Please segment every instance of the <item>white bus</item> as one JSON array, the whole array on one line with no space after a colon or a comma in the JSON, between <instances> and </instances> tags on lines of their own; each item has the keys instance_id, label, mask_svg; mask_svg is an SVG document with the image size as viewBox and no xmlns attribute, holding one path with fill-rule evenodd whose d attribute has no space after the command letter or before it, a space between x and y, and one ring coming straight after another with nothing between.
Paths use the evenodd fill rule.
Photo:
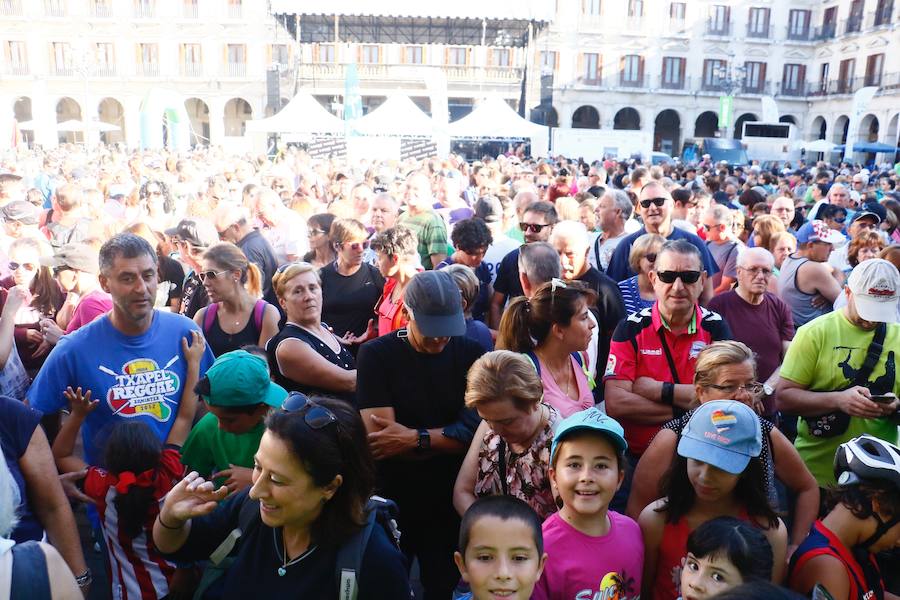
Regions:
<instances>
[{"instance_id":1,"label":"white bus","mask_svg":"<svg viewBox=\"0 0 900 600\"><path fill-rule=\"evenodd\" d=\"M801 153L798 147L797 130L793 124L786 123L744 122L741 141L750 160L757 160L761 163L776 161L782 163L788 161L795 162L801 158Z\"/></svg>"}]
</instances>

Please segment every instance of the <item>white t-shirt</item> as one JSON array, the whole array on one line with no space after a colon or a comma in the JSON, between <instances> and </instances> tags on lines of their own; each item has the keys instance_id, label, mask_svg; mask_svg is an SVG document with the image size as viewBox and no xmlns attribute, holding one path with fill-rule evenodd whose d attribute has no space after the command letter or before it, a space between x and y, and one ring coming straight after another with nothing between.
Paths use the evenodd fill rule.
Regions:
<instances>
[{"instance_id":1,"label":"white t-shirt","mask_svg":"<svg viewBox=\"0 0 900 600\"><path fill-rule=\"evenodd\" d=\"M500 233L493 236L493 242L488 248L482 261L487 264L491 277L491 284L493 285L496 279L499 266L503 258L510 252L518 248L522 244L504 234Z\"/></svg>"}]
</instances>

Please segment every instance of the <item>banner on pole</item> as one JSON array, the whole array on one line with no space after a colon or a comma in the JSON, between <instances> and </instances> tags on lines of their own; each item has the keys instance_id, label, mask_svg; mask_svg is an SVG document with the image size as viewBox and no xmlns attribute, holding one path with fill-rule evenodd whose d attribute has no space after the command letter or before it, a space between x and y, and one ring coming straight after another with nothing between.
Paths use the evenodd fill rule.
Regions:
<instances>
[{"instance_id":1,"label":"banner on pole","mask_svg":"<svg viewBox=\"0 0 900 600\"><path fill-rule=\"evenodd\" d=\"M720 96L720 105L718 117L718 128L726 130L730 128L733 115L733 96L728 95L726 96Z\"/></svg>"}]
</instances>

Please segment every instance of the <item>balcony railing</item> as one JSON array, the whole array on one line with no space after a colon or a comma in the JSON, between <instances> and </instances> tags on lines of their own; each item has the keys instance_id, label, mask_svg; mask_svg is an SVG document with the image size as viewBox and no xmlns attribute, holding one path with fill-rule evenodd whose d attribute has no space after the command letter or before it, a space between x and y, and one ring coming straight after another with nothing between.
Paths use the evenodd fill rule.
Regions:
<instances>
[{"instance_id":1,"label":"balcony railing","mask_svg":"<svg viewBox=\"0 0 900 600\"><path fill-rule=\"evenodd\" d=\"M623 88L638 89L649 88L649 77L645 75L637 77L626 78L625 74L620 74L616 79L616 87Z\"/></svg>"},{"instance_id":2,"label":"balcony railing","mask_svg":"<svg viewBox=\"0 0 900 600\"><path fill-rule=\"evenodd\" d=\"M885 4L879 9L868 14L866 22L866 29L869 30L882 27L888 27L892 24L893 3L891 2Z\"/></svg>"},{"instance_id":3,"label":"balcony railing","mask_svg":"<svg viewBox=\"0 0 900 600\"><path fill-rule=\"evenodd\" d=\"M664 25L664 35L686 35L688 32L688 25L684 19L675 19L669 18Z\"/></svg>"},{"instance_id":4,"label":"balcony railing","mask_svg":"<svg viewBox=\"0 0 900 600\"><path fill-rule=\"evenodd\" d=\"M514 67L486 67L467 65L444 65L436 68L442 69L448 80L477 83L478 82L495 82L501 84L521 84L522 69ZM421 73L422 65L408 64L362 64L357 67L358 75L361 80L373 79L415 82L421 81ZM345 65L321 62L311 64L305 63L298 65L298 77L303 80L332 80L343 81L345 77Z\"/></svg>"},{"instance_id":5,"label":"balcony railing","mask_svg":"<svg viewBox=\"0 0 900 600\"><path fill-rule=\"evenodd\" d=\"M862 28L863 21L863 17L860 13L859 15L852 15L844 21L844 25L842 29L845 35L848 34L861 32Z\"/></svg>"},{"instance_id":6,"label":"balcony railing","mask_svg":"<svg viewBox=\"0 0 900 600\"><path fill-rule=\"evenodd\" d=\"M829 23L825 23L814 29L813 39L817 41L821 40L832 39L835 37L836 31L836 23L831 22Z\"/></svg>"},{"instance_id":7,"label":"balcony railing","mask_svg":"<svg viewBox=\"0 0 900 600\"><path fill-rule=\"evenodd\" d=\"M187 77L201 77L203 74L203 69L201 63L188 62L183 64L181 70L182 76Z\"/></svg>"},{"instance_id":8,"label":"balcony railing","mask_svg":"<svg viewBox=\"0 0 900 600\"><path fill-rule=\"evenodd\" d=\"M778 83L775 92L776 96L781 96L799 98L809 96L811 87L809 83L805 82L787 83L783 81Z\"/></svg>"},{"instance_id":9,"label":"balcony railing","mask_svg":"<svg viewBox=\"0 0 900 600\"><path fill-rule=\"evenodd\" d=\"M700 91L724 93L728 92L730 87L728 83L724 81L716 80L704 80L701 82Z\"/></svg>"},{"instance_id":10,"label":"balcony railing","mask_svg":"<svg viewBox=\"0 0 900 600\"><path fill-rule=\"evenodd\" d=\"M681 79L673 80L667 80L662 76L660 76L657 83L656 88L672 91L690 91L690 77L682 77Z\"/></svg>"},{"instance_id":11,"label":"balcony railing","mask_svg":"<svg viewBox=\"0 0 900 600\"><path fill-rule=\"evenodd\" d=\"M117 70L115 65L98 65L93 67L92 74L96 77L114 77L118 74L116 72Z\"/></svg>"},{"instance_id":12,"label":"balcony railing","mask_svg":"<svg viewBox=\"0 0 900 600\"><path fill-rule=\"evenodd\" d=\"M724 21L709 19L706 24L705 35L710 36L727 36L731 35L732 25L731 21Z\"/></svg>"},{"instance_id":13,"label":"balcony railing","mask_svg":"<svg viewBox=\"0 0 900 600\"><path fill-rule=\"evenodd\" d=\"M158 63L148 63L137 66L137 75L144 77L159 77L160 72L160 68Z\"/></svg>"},{"instance_id":14,"label":"balcony railing","mask_svg":"<svg viewBox=\"0 0 900 600\"><path fill-rule=\"evenodd\" d=\"M804 28L793 28L789 26L786 30L785 38L787 41L798 42L809 42L814 41L814 29L808 26Z\"/></svg>"},{"instance_id":15,"label":"balcony railing","mask_svg":"<svg viewBox=\"0 0 900 600\"><path fill-rule=\"evenodd\" d=\"M72 66L68 65L53 65L51 68L51 73L56 76L66 77L70 77L75 74L75 70Z\"/></svg>"},{"instance_id":16,"label":"balcony railing","mask_svg":"<svg viewBox=\"0 0 900 600\"><path fill-rule=\"evenodd\" d=\"M137 19L153 19L156 15L155 4L151 3L146 3L140 0L135 3L133 15Z\"/></svg>"},{"instance_id":17,"label":"balcony railing","mask_svg":"<svg viewBox=\"0 0 900 600\"><path fill-rule=\"evenodd\" d=\"M753 83L744 81L740 88L740 93L747 94L769 94L771 89L771 83L767 81L761 81Z\"/></svg>"},{"instance_id":18,"label":"balcony railing","mask_svg":"<svg viewBox=\"0 0 900 600\"><path fill-rule=\"evenodd\" d=\"M0 16L9 17L14 17L23 16L23 9L21 0L0 0Z\"/></svg>"},{"instance_id":19,"label":"balcony railing","mask_svg":"<svg viewBox=\"0 0 900 600\"><path fill-rule=\"evenodd\" d=\"M773 26L769 26L761 28L752 24L748 24L747 27L746 37L751 40L771 40L773 37Z\"/></svg>"},{"instance_id":20,"label":"balcony railing","mask_svg":"<svg viewBox=\"0 0 900 600\"><path fill-rule=\"evenodd\" d=\"M625 18L624 27L624 33L633 32L640 32L644 29L646 22L643 16L629 16Z\"/></svg>"},{"instance_id":21,"label":"balcony railing","mask_svg":"<svg viewBox=\"0 0 900 600\"><path fill-rule=\"evenodd\" d=\"M229 62L226 66L224 76L231 77L245 77L246 75L247 67L246 63L238 62Z\"/></svg>"},{"instance_id":22,"label":"balcony railing","mask_svg":"<svg viewBox=\"0 0 900 600\"><path fill-rule=\"evenodd\" d=\"M66 17L66 11L65 4L57 0L44 0L44 14L48 17Z\"/></svg>"},{"instance_id":23,"label":"balcony railing","mask_svg":"<svg viewBox=\"0 0 900 600\"><path fill-rule=\"evenodd\" d=\"M113 14L112 6L109 3L95 2L91 6L91 16L95 18L111 18Z\"/></svg>"},{"instance_id":24,"label":"balcony railing","mask_svg":"<svg viewBox=\"0 0 900 600\"><path fill-rule=\"evenodd\" d=\"M229 2L227 6L227 15L229 19L242 19L243 17L242 4L233 4Z\"/></svg>"},{"instance_id":25,"label":"balcony railing","mask_svg":"<svg viewBox=\"0 0 900 600\"><path fill-rule=\"evenodd\" d=\"M8 75L15 76L26 76L30 74L29 68L27 64L12 64L7 67L6 71Z\"/></svg>"},{"instance_id":26,"label":"balcony railing","mask_svg":"<svg viewBox=\"0 0 900 600\"><path fill-rule=\"evenodd\" d=\"M186 19L195 19L199 18L199 5L195 3L191 3L185 2L182 9L182 17Z\"/></svg>"}]
</instances>

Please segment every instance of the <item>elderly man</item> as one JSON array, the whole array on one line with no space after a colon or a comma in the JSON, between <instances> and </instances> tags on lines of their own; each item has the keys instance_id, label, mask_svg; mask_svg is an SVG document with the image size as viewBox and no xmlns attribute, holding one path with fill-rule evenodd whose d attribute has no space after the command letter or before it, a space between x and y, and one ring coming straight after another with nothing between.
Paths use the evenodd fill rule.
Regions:
<instances>
[{"instance_id":1,"label":"elderly man","mask_svg":"<svg viewBox=\"0 0 900 600\"><path fill-rule=\"evenodd\" d=\"M601 271L606 271L615 248L627 235L625 224L631 218L634 208L630 199L624 191L610 188L601 197L595 209L595 213L601 233L595 240L593 250L589 257L592 266Z\"/></svg>"},{"instance_id":2,"label":"elderly man","mask_svg":"<svg viewBox=\"0 0 900 600\"><path fill-rule=\"evenodd\" d=\"M697 402L693 381L697 354L712 341L731 339L730 329L720 315L701 307L698 303L707 277L700 252L695 245L685 239L667 241L657 255L654 269L649 275L657 299L653 306L632 314L618 325L614 334L604 376L607 414L621 421L629 445L628 456L633 467L656 433L664 423L694 407ZM615 497L614 505L624 509L630 482L626 482Z\"/></svg>"},{"instance_id":3,"label":"elderly man","mask_svg":"<svg viewBox=\"0 0 900 600\"><path fill-rule=\"evenodd\" d=\"M898 444L898 428L892 417L899 409L900 379L896 375L898 350L900 346L900 326L897 322L900 274L894 265L882 259L871 259L862 263L851 273L843 292L847 299L846 306L799 329L786 355L777 388L778 407L784 412L801 416L795 446L821 487L834 486L833 457L838 445L863 434L869 434L894 444Z\"/></svg>"},{"instance_id":4,"label":"elderly man","mask_svg":"<svg viewBox=\"0 0 900 600\"><path fill-rule=\"evenodd\" d=\"M771 422L775 422L776 410L773 390L777 382L780 365L789 344L794 335L794 326L790 308L777 296L767 291L773 275L774 256L765 248L748 248L737 257L737 276L738 286L735 290L716 296L709 302L709 309L720 314L728 324L735 340L745 343L757 355L757 378L764 383L765 394L762 399L761 414Z\"/></svg>"},{"instance_id":5,"label":"elderly man","mask_svg":"<svg viewBox=\"0 0 900 600\"><path fill-rule=\"evenodd\" d=\"M444 221L433 209L434 199L429 178L423 173L415 173L408 178L406 184L406 200L407 212L400 217L397 223L411 229L417 234L419 255L422 265L425 269L433 269L447 257L448 243L447 228Z\"/></svg>"},{"instance_id":6,"label":"elderly man","mask_svg":"<svg viewBox=\"0 0 900 600\"><path fill-rule=\"evenodd\" d=\"M375 196L372 202L370 212L370 224L375 233L379 233L394 226L397 220L399 212L399 207L397 202L392 195L386 192L381 192Z\"/></svg>"},{"instance_id":7,"label":"elderly man","mask_svg":"<svg viewBox=\"0 0 900 600\"><path fill-rule=\"evenodd\" d=\"M249 261L253 263L259 268L262 275L262 283L263 299L275 306L280 306L275 295L271 282L279 263L272 247L259 231L252 227L245 209L235 204L223 204L216 209L214 223L220 239L237 245Z\"/></svg>"},{"instance_id":8,"label":"elderly man","mask_svg":"<svg viewBox=\"0 0 900 600\"><path fill-rule=\"evenodd\" d=\"M674 202L670 193L659 182L650 182L644 186L640 193L639 208L644 225L641 229L625 237L618 245L612 255L607 273L614 280L621 281L635 275L629 264L628 259L633 242L644 233L657 233L668 240L677 240L682 239L695 246L701 256L702 268L710 278L719 270L702 240L697 236L675 227L671 224ZM706 279L700 300L704 303L713 296L712 280Z\"/></svg>"},{"instance_id":9,"label":"elderly man","mask_svg":"<svg viewBox=\"0 0 900 600\"><path fill-rule=\"evenodd\" d=\"M308 252L309 248L307 229L304 219L295 211L289 209L285 206L277 192L267 188L262 188L259 192L256 204L257 216L262 226L260 230L264 238L268 241L276 255L278 265L298 260Z\"/></svg>"},{"instance_id":10,"label":"elderly man","mask_svg":"<svg viewBox=\"0 0 900 600\"><path fill-rule=\"evenodd\" d=\"M787 231L794 233L794 231L791 226L795 216L795 210L794 201L790 198L784 196L780 196L774 200L769 213L779 218L784 224Z\"/></svg>"},{"instance_id":11,"label":"elderly man","mask_svg":"<svg viewBox=\"0 0 900 600\"><path fill-rule=\"evenodd\" d=\"M731 208L716 203L705 211L702 218L703 227L706 232L706 246L712 255L720 271L712 276L714 294L720 294L730 290L736 279L736 263L738 255L742 249L743 244L733 239L732 228L734 217Z\"/></svg>"},{"instance_id":12,"label":"elderly man","mask_svg":"<svg viewBox=\"0 0 900 600\"><path fill-rule=\"evenodd\" d=\"M778 295L791 309L795 327L799 327L819 316L831 311L831 307L840 293L840 285L833 270L827 262L834 245L842 243L845 239L840 233L828 227L823 221L813 220L803 225L796 234L798 249L782 261L777 283Z\"/></svg>"},{"instance_id":13,"label":"elderly man","mask_svg":"<svg viewBox=\"0 0 900 600\"><path fill-rule=\"evenodd\" d=\"M810 220L820 219L819 212L824 204L832 204L843 208L848 211L848 217L852 217L852 211L850 208L851 199L849 190L842 183L835 183L829 188L827 196L824 199L817 201L807 214L807 219Z\"/></svg>"}]
</instances>

